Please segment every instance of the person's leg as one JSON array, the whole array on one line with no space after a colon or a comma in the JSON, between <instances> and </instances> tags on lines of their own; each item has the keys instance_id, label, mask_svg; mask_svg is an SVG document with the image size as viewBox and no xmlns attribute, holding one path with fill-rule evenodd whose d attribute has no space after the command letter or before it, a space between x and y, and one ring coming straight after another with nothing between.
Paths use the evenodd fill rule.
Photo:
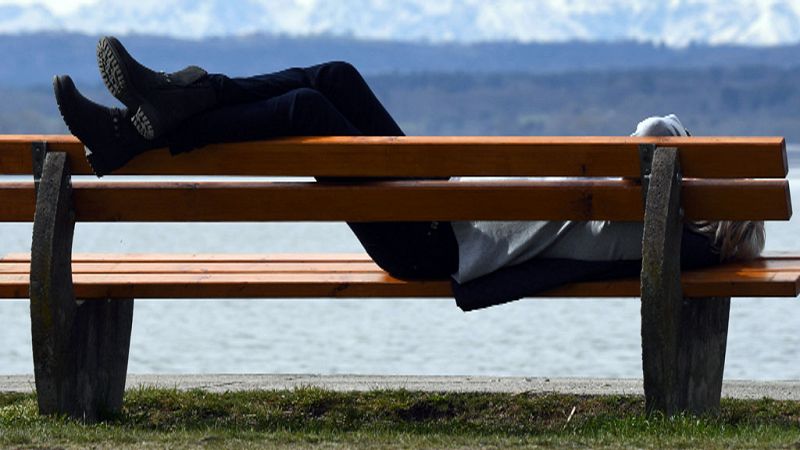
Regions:
<instances>
[{"instance_id":1,"label":"person's leg","mask_svg":"<svg viewBox=\"0 0 800 450\"><path fill-rule=\"evenodd\" d=\"M108 37L100 40L97 54L102 76L112 94L137 111L135 124L139 133L148 138L166 135L173 153L185 152L209 144L263 139L281 136L306 135L399 135L403 133L357 71L348 63L328 63L304 69L290 69L274 74L246 78L234 79L221 75L208 75L200 68L192 67L170 75L152 71L133 59L118 40ZM376 262L392 274L404 278L445 278L457 268L457 245L449 222L390 222L386 223L349 223L350 227ZM204 94L201 102L195 101L196 91ZM172 82L171 75L179 75L178 84ZM364 181L351 179L338 181Z\"/></svg>"},{"instance_id":2,"label":"person's leg","mask_svg":"<svg viewBox=\"0 0 800 450\"><path fill-rule=\"evenodd\" d=\"M215 143L240 142L290 136L343 135L361 135L360 131L354 126L319 92L308 88L299 88L274 97L258 101L226 106L207 111L186 120L167 136L172 154L181 153Z\"/></svg>"},{"instance_id":3,"label":"person's leg","mask_svg":"<svg viewBox=\"0 0 800 450\"><path fill-rule=\"evenodd\" d=\"M445 280L458 270L458 245L452 228L449 222L348 222L349 226L372 259L382 268L394 277L410 280Z\"/></svg>"},{"instance_id":4,"label":"person's leg","mask_svg":"<svg viewBox=\"0 0 800 450\"><path fill-rule=\"evenodd\" d=\"M279 96L298 88L311 88L323 94L363 135L385 136L402 136L403 132L375 95L356 68L345 62L329 62L305 68L292 68L273 73L248 77L233 78L220 74L209 75L209 79L216 90L218 100L221 105L232 105L259 101Z\"/></svg>"},{"instance_id":5,"label":"person's leg","mask_svg":"<svg viewBox=\"0 0 800 450\"><path fill-rule=\"evenodd\" d=\"M344 62L331 62L310 67L305 70L312 83L313 88L324 94L364 135L379 136L402 136L404 133L376 96L357 69L351 64Z\"/></svg>"},{"instance_id":6,"label":"person's leg","mask_svg":"<svg viewBox=\"0 0 800 450\"><path fill-rule=\"evenodd\" d=\"M218 100L221 106L228 106L261 101L280 96L294 90L302 88L312 88L312 85L305 72L302 68L296 67L270 73L252 76L234 77L219 73L209 74L208 79L217 92Z\"/></svg>"},{"instance_id":7,"label":"person's leg","mask_svg":"<svg viewBox=\"0 0 800 450\"><path fill-rule=\"evenodd\" d=\"M266 100L229 106L210 111L188 120L177 130L169 136L172 151L176 153L186 151L213 143L257 140L290 135L361 135L360 131L349 122L334 106L327 97L312 89L302 88ZM458 268L458 251L455 237L449 222L348 222L350 227L367 252L379 266L394 276L406 279L445 279ZM366 181L340 178L334 180L328 179L323 181Z\"/></svg>"},{"instance_id":8,"label":"person's leg","mask_svg":"<svg viewBox=\"0 0 800 450\"><path fill-rule=\"evenodd\" d=\"M97 59L102 78L110 92L133 112L132 121L138 132L147 139L154 139L172 131L185 119L208 110L227 106L260 101L279 96L299 88L311 88L325 95L345 117L365 135L403 135L402 131L383 106L354 67L345 62L332 62L306 68L294 68L271 74L242 78L233 78L220 74L210 75L200 67L192 66L171 74L155 71L141 64L131 56L119 40L110 36L100 38L97 49Z\"/></svg>"}]
</instances>

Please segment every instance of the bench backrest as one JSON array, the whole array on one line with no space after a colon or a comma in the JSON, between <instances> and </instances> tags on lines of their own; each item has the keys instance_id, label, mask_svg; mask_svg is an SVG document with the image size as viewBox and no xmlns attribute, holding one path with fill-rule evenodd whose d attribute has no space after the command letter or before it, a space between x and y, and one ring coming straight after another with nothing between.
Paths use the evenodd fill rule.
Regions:
<instances>
[{"instance_id":1,"label":"bench backrest","mask_svg":"<svg viewBox=\"0 0 800 450\"><path fill-rule=\"evenodd\" d=\"M165 151L148 152L130 162L119 175L394 177L570 177L566 179L541 178L530 180L480 181L400 181L360 184L356 190L351 183L327 183L224 180L161 181L128 179L75 180L72 184L76 221L340 221L501 219L643 220L641 146L678 148L683 179L681 197L685 219L786 220L791 216L784 138L690 137L637 138L629 137L315 137L216 145L173 157ZM72 175L91 175L91 170L83 156L83 145L72 136L0 136L0 174L32 174L34 169L31 146L44 141L49 152L67 152ZM0 190L0 221L31 221L35 206L33 181L4 181Z\"/></svg>"}]
</instances>

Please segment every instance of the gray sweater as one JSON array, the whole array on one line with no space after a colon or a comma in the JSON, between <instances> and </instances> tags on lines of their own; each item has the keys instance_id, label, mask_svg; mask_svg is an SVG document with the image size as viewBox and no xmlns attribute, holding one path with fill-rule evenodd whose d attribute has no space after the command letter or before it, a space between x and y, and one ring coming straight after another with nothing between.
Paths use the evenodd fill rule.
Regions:
<instances>
[{"instance_id":1,"label":"gray sweater","mask_svg":"<svg viewBox=\"0 0 800 450\"><path fill-rule=\"evenodd\" d=\"M461 284L506 266L519 264L535 257L572 259L594 261L633 260L641 258L642 222L620 222L598 221L579 222L571 221L455 221L452 225L458 243L459 257L459 269L452 277ZM662 117L651 117L640 122L632 136L687 136L688 132L674 114Z\"/></svg>"}]
</instances>

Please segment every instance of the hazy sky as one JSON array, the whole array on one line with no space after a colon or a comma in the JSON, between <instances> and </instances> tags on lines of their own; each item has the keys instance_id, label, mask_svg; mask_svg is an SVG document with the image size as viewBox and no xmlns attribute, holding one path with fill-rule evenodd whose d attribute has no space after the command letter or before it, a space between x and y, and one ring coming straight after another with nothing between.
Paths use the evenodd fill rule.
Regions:
<instances>
[{"instance_id":1,"label":"hazy sky","mask_svg":"<svg viewBox=\"0 0 800 450\"><path fill-rule=\"evenodd\" d=\"M37 3L46 5L52 10L60 13L70 11L85 4L94 2L91 0L0 0L0 4L20 4L29 5Z\"/></svg>"}]
</instances>

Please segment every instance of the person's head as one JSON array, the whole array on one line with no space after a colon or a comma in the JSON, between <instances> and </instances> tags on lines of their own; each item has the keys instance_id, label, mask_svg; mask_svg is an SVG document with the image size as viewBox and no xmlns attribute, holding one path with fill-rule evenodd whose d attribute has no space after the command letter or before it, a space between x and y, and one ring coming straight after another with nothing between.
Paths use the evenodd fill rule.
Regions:
<instances>
[{"instance_id":1,"label":"person's head","mask_svg":"<svg viewBox=\"0 0 800 450\"><path fill-rule=\"evenodd\" d=\"M751 260L758 257L764 249L765 241L765 229L763 221L700 221L693 224L697 231L710 237L714 249L720 254L721 261Z\"/></svg>"},{"instance_id":2,"label":"person's head","mask_svg":"<svg viewBox=\"0 0 800 450\"><path fill-rule=\"evenodd\" d=\"M765 230L763 221L698 221L692 223L692 228L710 238L715 251L719 253L721 261L746 260L753 259L759 256L763 250L765 243ZM640 122L632 136L691 136L689 130L685 128L678 117L674 113L663 117L657 116L646 118Z\"/></svg>"}]
</instances>

